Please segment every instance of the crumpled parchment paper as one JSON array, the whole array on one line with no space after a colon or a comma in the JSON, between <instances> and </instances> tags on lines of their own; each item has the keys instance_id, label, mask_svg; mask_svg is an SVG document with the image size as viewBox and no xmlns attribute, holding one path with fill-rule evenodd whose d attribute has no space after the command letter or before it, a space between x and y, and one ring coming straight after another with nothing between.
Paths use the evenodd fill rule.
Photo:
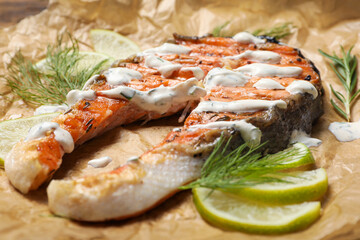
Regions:
<instances>
[{"instance_id":1,"label":"crumpled parchment paper","mask_svg":"<svg viewBox=\"0 0 360 240\"><path fill-rule=\"evenodd\" d=\"M321 218L306 230L295 233L277 236L251 235L239 232L226 231L213 227L202 220L195 208L189 191L181 192L156 208L141 216L127 220L88 224L52 216L47 208L46 185L25 196L14 190L8 183L4 171L0 169L0 239L98 239L199 239L325 239L360 239L360 140L340 144L327 129L331 122L342 121L329 104L330 95L329 86L330 82L336 89L342 89L335 75L317 50L321 49L327 52L335 51L339 53L339 44L347 48L355 44L353 52L359 55L360 49L359 39L360 33L360 1L320 0L316 1L298 0L289 1L283 0L276 1L270 0L257 1L211 0L206 1L178 0L159 1L153 0L80 0L52 0L46 10L36 16L28 17L16 25L0 30L0 74L6 74L6 65L16 50L21 48L24 54L35 61L43 58L48 44L54 42L58 33L68 31L83 42L89 42L89 29L98 28L110 29L126 35L137 43L144 49L161 44L175 32L186 35L202 35L211 31L215 27L229 20L232 21L225 30L229 33L271 27L278 23L291 22L297 27L292 35L285 42L292 46L300 48L305 56L313 61L320 70L325 91L324 103L325 113L314 126L312 136L324 141L320 147L313 149L317 167L325 167L329 177L329 190L322 202L323 209ZM53 178L64 178L75 177L113 169L130 157L139 155L159 142L173 127L178 126L177 116L167 119L154 121L141 126L140 123L119 127L81 146L71 154L65 156L63 165ZM33 109L11 94L4 82L0 82L0 119L7 119L15 114L32 115ZM87 166L87 161L102 156L110 156L115 160L104 169L93 169ZM360 116L359 112L360 104L355 103L353 110L353 120L359 120Z\"/></svg>"}]
</instances>

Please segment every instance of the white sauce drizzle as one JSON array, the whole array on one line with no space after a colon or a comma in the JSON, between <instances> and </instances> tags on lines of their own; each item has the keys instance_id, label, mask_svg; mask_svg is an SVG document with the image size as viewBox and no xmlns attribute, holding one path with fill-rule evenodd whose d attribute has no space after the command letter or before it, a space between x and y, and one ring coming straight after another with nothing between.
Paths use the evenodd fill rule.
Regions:
<instances>
[{"instance_id":1,"label":"white sauce drizzle","mask_svg":"<svg viewBox=\"0 0 360 240\"><path fill-rule=\"evenodd\" d=\"M299 67L282 67L271 65L260 63L252 63L254 64L245 65L234 70L240 72L241 72L250 76L263 77L276 77L274 76L283 77L296 77L300 75L302 73L303 69Z\"/></svg>"},{"instance_id":2,"label":"white sauce drizzle","mask_svg":"<svg viewBox=\"0 0 360 240\"><path fill-rule=\"evenodd\" d=\"M83 89L81 90L86 90L90 89L90 87L95 81L99 76L100 75L95 75L93 76L88 80L87 81L84 85Z\"/></svg>"},{"instance_id":3,"label":"white sauce drizzle","mask_svg":"<svg viewBox=\"0 0 360 240\"><path fill-rule=\"evenodd\" d=\"M297 81L293 81L287 88L286 86L286 90L292 94L303 93L308 93L312 95L314 99L318 96L318 92L316 88L310 82L303 80L295 80Z\"/></svg>"},{"instance_id":4,"label":"white sauce drizzle","mask_svg":"<svg viewBox=\"0 0 360 240\"><path fill-rule=\"evenodd\" d=\"M103 74L106 78L109 85L121 85L125 83L129 83L132 79L140 79L142 78L142 74L139 72L135 70L126 68L118 67L114 68L111 68L105 71Z\"/></svg>"},{"instance_id":5,"label":"white sauce drizzle","mask_svg":"<svg viewBox=\"0 0 360 240\"><path fill-rule=\"evenodd\" d=\"M290 139L289 144L293 144L299 142L304 144L308 147L310 147L315 146L315 147L319 146L322 142L320 139L312 138L305 132L300 130L294 130L291 135Z\"/></svg>"},{"instance_id":6,"label":"white sauce drizzle","mask_svg":"<svg viewBox=\"0 0 360 240\"><path fill-rule=\"evenodd\" d=\"M173 64L170 62L166 60L160 58L153 55L148 55L146 56L145 57L145 66L150 68L154 68L158 70L164 78L169 77L173 74L174 71L178 70L183 66L180 64Z\"/></svg>"},{"instance_id":7,"label":"white sauce drizzle","mask_svg":"<svg viewBox=\"0 0 360 240\"><path fill-rule=\"evenodd\" d=\"M102 168L108 165L112 160L112 158L107 156L103 157L95 159L88 161L88 165L89 165L95 168Z\"/></svg>"},{"instance_id":8,"label":"white sauce drizzle","mask_svg":"<svg viewBox=\"0 0 360 240\"><path fill-rule=\"evenodd\" d=\"M206 90L203 89L197 86L198 82L195 78L191 78L186 81L178 84L172 87L167 87L161 86L157 88L147 91L141 91L133 89L129 87L124 86L120 86L110 90L101 91L99 92L103 94L108 97L126 99L135 104L139 107L148 111L152 111L157 112L161 114L167 112L174 103L181 103L194 100L199 100L199 98L206 95Z\"/></svg>"},{"instance_id":9,"label":"white sauce drizzle","mask_svg":"<svg viewBox=\"0 0 360 240\"><path fill-rule=\"evenodd\" d=\"M282 109L288 108L287 107L287 105L285 101L281 100L270 101L266 100L239 100L237 101L228 102L210 101L204 101L199 103L199 105L192 111L199 112L204 112L208 111L213 112L230 112L237 113L250 112L254 112L271 108L276 106Z\"/></svg>"},{"instance_id":10,"label":"white sauce drizzle","mask_svg":"<svg viewBox=\"0 0 360 240\"><path fill-rule=\"evenodd\" d=\"M139 157L138 156L134 156L129 158L128 157L127 162L138 161L139 159Z\"/></svg>"},{"instance_id":11,"label":"white sauce drizzle","mask_svg":"<svg viewBox=\"0 0 360 240\"><path fill-rule=\"evenodd\" d=\"M73 151L74 147L74 142L72 137L70 133L67 131L61 128L58 123L52 122L44 122L36 125L30 129L25 141L28 141L46 137L48 132L53 132L55 136L55 140L61 145L65 153L69 153Z\"/></svg>"},{"instance_id":12,"label":"white sauce drizzle","mask_svg":"<svg viewBox=\"0 0 360 240\"><path fill-rule=\"evenodd\" d=\"M64 104L60 105L43 105L35 109L34 115L37 115L49 113L62 112L63 112L70 108L66 105Z\"/></svg>"},{"instance_id":13,"label":"white sauce drizzle","mask_svg":"<svg viewBox=\"0 0 360 240\"><path fill-rule=\"evenodd\" d=\"M96 92L92 90L81 91L79 90L71 90L67 95L67 104L70 106L74 105L76 103L81 100L85 99L86 100L95 100L96 96Z\"/></svg>"},{"instance_id":14,"label":"white sauce drizzle","mask_svg":"<svg viewBox=\"0 0 360 240\"><path fill-rule=\"evenodd\" d=\"M144 52L143 50L143 54L154 54L163 55L176 54L180 55L181 54L188 54L191 50L190 48L183 46L175 44L169 43L164 43L164 44L158 47L145 50Z\"/></svg>"},{"instance_id":15,"label":"white sauce drizzle","mask_svg":"<svg viewBox=\"0 0 360 240\"><path fill-rule=\"evenodd\" d=\"M204 84L206 89L208 90L216 86L235 87L240 86L244 86L248 81L249 77L239 72L235 72L227 69L221 68L215 68L210 71L209 72L205 78L205 82Z\"/></svg>"},{"instance_id":16,"label":"white sauce drizzle","mask_svg":"<svg viewBox=\"0 0 360 240\"><path fill-rule=\"evenodd\" d=\"M241 120L237 121L223 121L213 122L205 124L193 125L188 128L191 130L200 128L205 129L222 129L233 128L238 131L239 131L244 141L250 146L256 146L260 144L261 137L262 133L261 133L260 129L249 123L248 123L244 120Z\"/></svg>"},{"instance_id":17,"label":"white sauce drizzle","mask_svg":"<svg viewBox=\"0 0 360 240\"><path fill-rule=\"evenodd\" d=\"M233 37L234 40L240 43L247 44L253 43L255 44L259 44L267 42L265 41L267 40L258 38L251 34L247 32L241 32L239 33L238 33L234 36Z\"/></svg>"},{"instance_id":18,"label":"white sauce drizzle","mask_svg":"<svg viewBox=\"0 0 360 240\"><path fill-rule=\"evenodd\" d=\"M202 80L203 79L205 75L203 70L199 67L183 67L182 66L181 71L190 71L192 72L194 77L198 80Z\"/></svg>"},{"instance_id":19,"label":"white sauce drizzle","mask_svg":"<svg viewBox=\"0 0 360 240\"><path fill-rule=\"evenodd\" d=\"M285 87L280 84L280 83L272 79L266 78L262 78L252 86L258 89L285 89Z\"/></svg>"},{"instance_id":20,"label":"white sauce drizzle","mask_svg":"<svg viewBox=\"0 0 360 240\"><path fill-rule=\"evenodd\" d=\"M329 129L337 139L339 141L343 142L347 142L355 140L360 138L360 121L356 122L334 122L329 125Z\"/></svg>"},{"instance_id":21,"label":"white sauce drizzle","mask_svg":"<svg viewBox=\"0 0 360 240\"><path fill-rule=\"evenodd\" d=\"M248 50L238 55L224 57L224 59L231 59L235 60L244 59L248 59L248 60L257 62L262 63L276 64L280 63L281 57L279 54L271 51L266 51L258 50L256 51Z\"/></svg>"}]
</instances>

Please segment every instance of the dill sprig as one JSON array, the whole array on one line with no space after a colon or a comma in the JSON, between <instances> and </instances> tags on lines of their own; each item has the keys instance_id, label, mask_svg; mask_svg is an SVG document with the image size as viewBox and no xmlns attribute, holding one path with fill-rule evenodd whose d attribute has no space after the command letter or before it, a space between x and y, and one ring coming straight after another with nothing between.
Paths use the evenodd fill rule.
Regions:
<instances>
[{"instance_id":1,"label":"dill sprig","mask_svg":"<svg viewBox=\"0 0 360 240\"><path fill-rule=\"evenodd\" d=\"M276 25L273 27L269 29L259 29L255 30L252 34L256 36L266 35L267 36L275 38L277 40L279 40L291 34L294 27L293 23L287 22L285 23ZM217 37L228 37L232 35L224 32L224 28L229 25L230 21L225 22L225 23L215 27L212 32L212 36Z\"/></svg>"},{"instance_id":2,"label":"dill sprig","mask_svg":"<svg viewBox=\"0 0 360 240\"><path fill-rule=\"evenodd\" d=\"M349 122L351 121L351 107L354 102L359 95L360 89L355 91L357 84L357 59L355 55L351 55L351 52L354 46L352 46L346 53L342 45L341 48L342 58L335 54L332 56L326 53L319 49L319 52L325 57L331 60L330 66L337 76L341 82L345 90L345 96L340 92L335 90L330 83L331 90L334 95L342 104L342 108L338 105L337 105L333 99L330 100L332 105L340 115L344 118Z\"/></svg>"},{"instance_id":3,"label":"dill sprig","mask_svg":"<svg viewBox=\"0 0 360 240\"><path fill-rule=\"evenodd\" d=\"M201 177L197 180L185 186L181 187L181 189L186 189L200 187L215 189L221 188L224 189L230 189L246 187L264 183L279 182L288 182L281 178L285 174L279 170L281 170L292 167L285 162L293 161L299 154L299 149L295 148L290 148L275 154L269 154L263 157L258 151L264 144L261 145L254 148L248 148L246 144L240 146L228 154L226 152L229 146L231 139L225 144L225 140L222 136L219 141L215 146L213 151L202 167L201 173Z\"/></svg>"},{"instance_id":4,"label":"dill sprig","mask_svg":"<svg viewBox=\"0 0 360 240\"><path fill-rule=\"evenodd\" d=\"M292 23L288 22L285 23L276 25L273 27L269 29L259 29L255 30L252 34L256 36L264 35L275 38L277 40L279 40L291 34L291 32L294 27Z\"/></svg>"},{"instance_id":5,"label":"dill sprig","mask_svg":"<svg viewBox=\"0 0 360 240\"><path fill-rule=\"evenodd\" d=\"M68 44L64 43L64 35L58 36L56 43L47 47L45 69L41 69L30 61L26 59L20 51L16 53L8 67L9 74L4 77L12 91L19 96L25 101L30 104L36 105L53 104L60 104L65 103L67 94L70 90L77 89L81 89L87 80L92 76L100 72L101 68L107 60L102 61L96 65L89 69L84 69L80 70L78 66L79 62L82 58L79 54L79 46L77 40L72 37L68 34L70 41Z\"/></svg>"},{"instance_id":6,"label":"dill sprig","mask_svg":"<svg viewBox=\"0 0 360 240\"><path fill-rule=\"evenodd\" d=\"M227 36L223 31L226 26L229 26L227 25L231 22L229 21L228 21L223 24L215 27L212 32L212 36L217 37L225 37Z\"/></svg>"}]
</instances>

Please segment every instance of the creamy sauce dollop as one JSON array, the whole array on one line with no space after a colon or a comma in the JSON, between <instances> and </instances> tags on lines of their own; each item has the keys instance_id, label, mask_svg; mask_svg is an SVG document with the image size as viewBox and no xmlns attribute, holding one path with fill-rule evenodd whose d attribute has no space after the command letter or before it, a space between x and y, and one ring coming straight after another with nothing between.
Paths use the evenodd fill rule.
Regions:
<instances>
[{"instance_id":1,"label":"creamy sauce dollop","mask_svg":"<svg viewBox=\"0 0 360 240\"><path fill-rule=\"evenodd\" d=\"M286 89L290 94L304 93L308 93L312 95L314 100L318 95L318 91L317 90L312 83L309 82L304 80L295 80L297 81L293 81Z\"/></svg>"},{"instance_id":2,"label":"creamy sauce dollop","mask_svg":"<svg viewBox=\"0 0 360 240\"><path fill-rule=\"evenodd\" d=\"M236 101L227 102L213 101L204 101L200 102L198 106L193 110L196 112L230 112L237 113L250 112L254 112L271 108L276 106L282 109L288 108L286 102L282 100L276 100L272 101L268 100L238 100Z\"/></svg>"},{"instance_id":3,"label":"creamy sauce dollop","mask_svg":"<svg viewBox=\"0 0 360 240\"><path fill-rule=\"evenodd\" d=\"M95 168L102 168L108 165L112 160L112 158L107 156L103 157L95 159L88 161L88 165L89 165Z\"/></svg>"},{"instance_id":4,"label":"creamy sauce dollop","mask_svg":"<svg viewBox=\"0 0 360 240\"><path fill-rule=\"evenodd\" d=\"M214 87L217 86L233 87L244 86L248 81L249 77L239 72L237 72L223 68L215 68L211 70L210 70L205 78L205 83L204 81L205 89L209 90Z\"/></svg>"},{"instance_id":5,"label":"creamy sauce dollop","mask_svg":"<svg viewBox=\"0 0 360 240\"><path fill-rule=\"evenodd\" d=\"M198 80L202 80L203 79L205 75L203 70L199 67L182 67L180 71L190 71L192 72L194 77Z\"/></svg>"},{"instance_id":6,"label":"creamy sauce dollop","mask_svg":"<svg viewBox=\"0 0 360 240\"><path fill-rule=\"evenodd\" d=\"M286 88L280 84L280 83L272 79L266 78L262 78L252 86L258 89L279 89L281 90Z\"/></svg>"},{"instance_id":7,"label":"creamy sauce dollop","mask_svg":"<svg viewBox=\"0 0 360 240\"><path fill-rule=\"evenodd\" d=\"M319 146L322 142L320 139L312 138L305 132L300 130L294 130L290 138L289 144L293 144L299 142L304 144L308 147L310 147L315 146L315 147Z\"/></svg>"},{"instance_id":8,"label":"creamy sauce dollop","mask_svg":"<svg viewBox=\"0 0 360 240\"><path fill-rule=\"evenodd\" d=\"M49 113L61 112L65 112L65 111L70 108L67 105L64 104L60 105L43 105L35 109L34 115L39 115Z\"/></svg>"},{"instance_id":9,"label":"creamy sauce dollop","mask_svg":"<svg viewBox=\"0 0 360 240\"><path fill-rule=\"evenodd\" d=\"M232 60L246 59L252 61L261 63L276 64L280 63L281 57L281 55L277 53L270 51L257 50L257 51L250 50L246 50L246 51L242 53L237 55L224 57L224 59L234 59Z\"/></svg>"},{"instance_id":10,"label":"creamy sauce dollop","mask_svg":"<svg viewBox=\"0 0 360 240\"><path fill-rule=\"evenodd\" d=\"M96 96L96 92L92 90L71 90L67 95L67 103L70 107L71 106L75 104L81 100L95 100Z\"/></svg>"},{"instance_id":11,"label":"creamy sauce dollop","mask_svg":"<svg viewBox=\"0 0 360 240\"><path fill-rule=\"evenodd\" d=\"M58 123L52 122L44 122L38 124L34 126L30 129L25 141L29 141L42 138L47 136L50 132L53 132L55 136L55 140L61 145L65 153L69 153L73 151L74 149L74 142L72 137L70 133L67 131L61 128Z\"/></svg>"},{"instance_id":12,"label":"creamy sauce dollop","mask_svg":"<svg viewBox=\"0 0 360 240\"><path fill-rule=\"evenodd\" d=\"M246 122L245 120L240 120L238 121L220 121L203 124L193 125L188 128L191 130L200 128L205 129L225 129L232 128L240 132L241 135L244 141L250 146L256 146L260 144L261 138L262 133L261 133L260 129L251 124Z\"/></svg>"},{"instance_id":13,"label":"creamy sauce dollop","mask_svg":"<svg viewBox=\"0 0 360 240\"><path fill-rule=\"evenodd\" d=\"M243 73L250 76L261 77L297 77L302 73L303 69L299 67L283 67L277 66L261 63L255 63L243 66L236 69L234 70Z\"/></svg>"},{"instance_id":14,"label":"creamy sauce dollop","mask_svg":"<svg viewBox=\"0 0 360 240\"><path fill-rule=\"evenodd\" d=\"M161 74L162 76L166 78L171 76L175 70L176 71L178 70L183 66L180 64L174 64L168 61L154 55L146 55L145 58L145 66L150 68L154 68L158 70Z\"/></svg>"},{"instance_id":15,"label":"creamy sauce dollop","mask_svg":"<svg viewBox=\"0 0 360 240\"><path fill-rule=\"evenodd\" d=\"M121 85L125 83L129 83L132 79L139 79L139 81L142 77L142 74L139 72L135 70L121 67L117 67L115 68L111 68L105 71L103 74L106 78L107 81L109 85Z\"/></svg>"},{"instance_id":16,"label":"creamy sauce dollop","mask_svg":"<svg viewBox=\"0 0 360 240\"><path fill-rule=\"evenodd\" d=\"M128 87L124 86L120 86L110 90L100 91L100 93L108 97L113 98L117 98L126 99L135 104L139 107L145 110L157 112L161 114L167 112L173 104L186 102L190 101L197 100L206 95L206 90L197 86L198 82L195 78L191 78L186 81L178 84L172 87L167 87L161 86L148 91L141 91Z\"/></svg>"},{"instance_id":17,"label":"creamy sauce dollop","mask_svg":"<svg viewBox=\"0 0 360 240\"><path fill-rule=\"evenodd\" d=\"M356 122L334 122L329 125L329 129L337 139L338 141L345 142L353 141L360 138L360 121Z\"/></svg>"},{"instance_id":18,"label":"creamy sauce dollop","mask_svg":"<svg viewBox=\"0 0 360 240\"><path fill-rule=\"evenodd\" d=\"M238 33L234 36L233 37L234 40L240 43L244 44L248 44L252 43L257 44L265 43L266 41L265 39L261 39L247 32L241 32L239 33Z\"/></svg>"},{"instance_id":19,"label":"creamy sauce dollop","mask_svg":"<svg viewBox=\"0 0 360 240\"><path fill-rule=\"evenodd\" d=\"M144 51L143 50L143 54L154 54L163 55L178 54L178 55L182 54L186 54L190 53L191 49L187 47L180 45L169 43L165 43L161 45L161 46L153 48L148 49ZM141 56L141 53L140 54Z\"/></svg>"}]
</instances>

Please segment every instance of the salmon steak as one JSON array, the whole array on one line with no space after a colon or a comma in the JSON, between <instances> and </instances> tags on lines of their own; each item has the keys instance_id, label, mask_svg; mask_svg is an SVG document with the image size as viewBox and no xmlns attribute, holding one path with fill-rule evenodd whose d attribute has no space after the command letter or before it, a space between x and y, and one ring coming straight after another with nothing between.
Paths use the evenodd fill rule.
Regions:
<instances>
[{"instance_id":1,"label":"salmon steak","mask_svg":"<svg viewBox=\"0 0 360 240\"><path fill-rule=\"evenodd\" d=\"M323 92L319 72L311 61L305 58L298 49L287 46L267 36L256 37L246 32L241 32L230 38L206 36L202 37L190 37L174 34L174 39L158 47L150 49L124 60L117 61L112 67L89 79L82 90L71 90L67 96L68 110L50 122L41 123L30 129L28 136L14 146L5 161L5 170L11 184L23 194L36 189L50 178L60 166L64 153L71 153L75 147L117 126L141 120L148 120L166 117L181 111L190 112L181 128L174 128L162 142L142 155L111 171L76 179L62 180L52 180L47 189L50 210L57 215L83 221L102 221L114 219L123 219L139 215L159 204L177 192L180 187L200 177L201 168L221 136L232 139L233 148L245 143L252 147L267 141L261 151L272 153L288 147L291 134L295 131L311 132L313 122L322 115L322 98Z\"/></svg>"}]
</instances>

